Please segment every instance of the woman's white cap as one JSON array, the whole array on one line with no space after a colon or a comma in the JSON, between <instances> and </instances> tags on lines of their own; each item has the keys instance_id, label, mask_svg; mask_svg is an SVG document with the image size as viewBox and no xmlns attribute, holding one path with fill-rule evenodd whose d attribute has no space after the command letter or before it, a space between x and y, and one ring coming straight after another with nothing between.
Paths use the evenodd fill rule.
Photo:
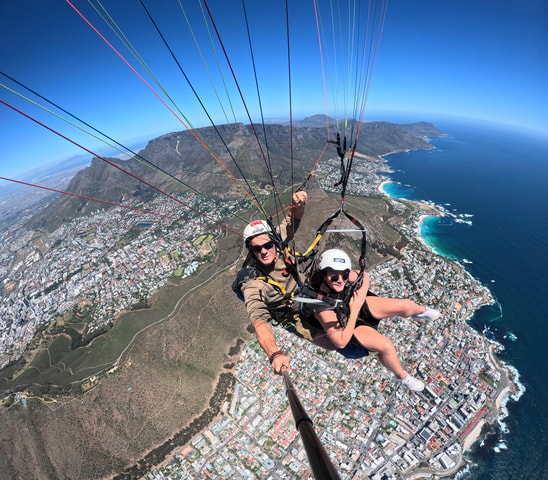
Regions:
<instances>
[{"instance_id":1,"label":"woman's white cap","mask_svg":"<svg viewBox=\"0 0 548 480\"><path fill-rule=\"evenodd\" d=\"M338 249L330 249L325 251L321 254L319 258L318 269L321 271L328 269L336 271L343 271L347 270L349 271L352 269L350 257L343 251Z\"/></svg>"}]
</instances>

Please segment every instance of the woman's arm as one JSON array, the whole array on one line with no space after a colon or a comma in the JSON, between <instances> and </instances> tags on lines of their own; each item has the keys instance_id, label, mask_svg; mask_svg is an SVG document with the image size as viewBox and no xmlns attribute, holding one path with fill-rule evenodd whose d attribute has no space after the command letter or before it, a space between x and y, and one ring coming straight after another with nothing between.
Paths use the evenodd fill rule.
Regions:
<instances>
[{"instance_id":1,"label":"woman's arm","mask_svg":"<svg viewBox=\"0 0 548 480\"><path fill-rule=\"evenodd\" d=\"M337 316L334 310L327 310L314 315L319 320L329 339L337 348L344 348L348 343L352 337L354 331L357 318L357 313L350 313L346 326L342 328L337 318Z\"/></svg>"}]
</instances>

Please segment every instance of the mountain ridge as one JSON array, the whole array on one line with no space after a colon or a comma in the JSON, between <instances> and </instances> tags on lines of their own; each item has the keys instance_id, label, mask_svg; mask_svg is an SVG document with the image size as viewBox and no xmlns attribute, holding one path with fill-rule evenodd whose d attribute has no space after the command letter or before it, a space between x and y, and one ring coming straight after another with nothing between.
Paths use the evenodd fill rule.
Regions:
<instances>
[{"instance_id":1,"label":"mountain ridge","mask_svg":"<svg viewBox=\"0 0 548 480\"><path fill-rule=\"evenodd\" d=\"M291 184L290 172L296 179L305 179L322 152L328 140L326 132L326 116L315 115L296 122L292 126L276 124L246 125L239 123L168 133L150 140L144 149L127 161L114 158L94 157L89 166L77 172L67 187L67 191L83 197L62 195L31 219L28 226L53 231L65 221L105 208L105 204L81 197L96 198L107 202L118 203L129 200L148 201L157 193L179 194L190 188L220 200L241 196L238 182L247 181L260 188L275 182L284 189ZM351 121L348 128L361 128L355 151L371 157L377 157L396 151L432 148L426 138L444 135L431 123L395 124L387 122L360 122ZM335 131L336 122L329 118L330 127ZM228 180L227 175L233 177L234 181ZM336 156L334 145L331 151ZM291 142L293 151L288 150ZM177 182L170 175L182 181Z\"/></svg>"}]
</instances>

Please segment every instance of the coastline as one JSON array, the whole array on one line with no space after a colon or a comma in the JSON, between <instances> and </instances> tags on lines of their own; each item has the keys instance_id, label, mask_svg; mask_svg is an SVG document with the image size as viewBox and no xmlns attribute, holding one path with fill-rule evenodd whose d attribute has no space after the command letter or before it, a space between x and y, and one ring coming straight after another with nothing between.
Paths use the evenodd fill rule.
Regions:
<instances>
[{"instance_id":1,"label":"coastline","mask_svg":"<svg viewBox=\"0 0 548 480\"><path fill-rule=\"evenodd\" d=\"M511 394L512 375L510 370L506 368L493 355L499 346L474 329L468 322L475 312L483 306L495 302L487 287L474 278L464 265L435 251L431 246L427 244L421 234L421 225L426 219L443 216L443 212L438 210L434 204L405 199L405 203L410 211L401 234L405 236L411 244L409 250L416 250L422 253L420 257L416 257L417 261L433 256L440 257L438 262L448 265L439 270L441 276L449 270L459 276L470 277L461 284L469 285L468 297L459 296L460 305L453 307L461 313L455 314L450 331L459 333L459 338L469 342L470 350L475 351L478 363L486 367L486 374L500 372L500 377L496 376L497 384L491 385L484 378L481 382L487 395L475 411L469 410L457 429L447 436L443 449L435 450L435 443L424 442L428 462L428 466L412 464L402 478L424 478L424 474L434 478L453 476L471 465L464 454L482 437L483 427L487 424L495 424L507 415L502 415L505 402ZM244 376L246 382L265 385L273 380L269 376L263 377L261 372L249 366L257 361L261 354L252 348L242 355L241 370L236 371L236 377ZM340 432L338 422L335 427L325 418L327 432L339 432L341 437L340 443L330 445L335 455L344 455L343 450L346 441L352 442L351 433L347 431ZM464 388L468 381L457 379L458 373L449 374L446 370L445 381L455 389ZM243 388L237 388L230 408L245 403L250 393ZM176 457L164 464L168 470L175 465L192 465L194 461L191 457ZM207 442L219 427L210 424L207 429L196 437L196 442ZM282 331L284 345L290 345L293 340L290 333ZM395 182L385 179L374 187L382 191L384 185ZM409 401L408 408L412 409L415 402L403 395L400 399ZM382 447L373 442L371 449L379 448L377 454L382 456ZM285 413L279 424L283 426L289 417ZM293 348L306 349L305 345L298 343ZM508 382L498 384L498 378L508 379ZM237 423L242 417L235 416L232 420ZM397 202L397 198L386 195ZM470 378L470 386L475 382ZM432 394L442 394L441 390ZM406 259L414 260L412 255ZM268 423L272 421L269 413ZM384 440L390 442L390 436ZM466 297L472 301L466 302ZM304 364L300 367L306 369Z\"/></svg>"},{"instance_id":2,"label":"coastline","mask_svg":"<svg viewBox=\"0 0 548 480\"><path fill-rule=\"evenodd\" d=\"M534 446L528 445L531 439L526 435L530 432L535 433L538 440L542 440L545 432L544 423L539 422L540 417L535 409L531 412L530 408L544 396L536 396L539 391L534 382L528 379L527 384L528 393L520 401L521 409L514 402L522 387L519 374L522 371L522 382L530 373L523 363L516 363L517 353L523 358L523 353L527 351L531 337L526 335L513 327L511 309L503 312L508 297L495 298L495 305L483 308L472 317L470 329L460 329L460 333L470 330L473 334L484 347L480 355L475 355L478 365L498 364L497 369L507 368L511 382L517 384L518 392L514 392L498 383L494 385L494 389L489 389L488 397L482 406L488 406L491 412L496 412L497 417L482 416L475 421L481 408L470 415L467 422L474 427L461 436L454 436L453 440L454 449L450 452L456 454L449 459L459 463L446 471L438 465L433 468L426 467L425 462L414 466L415 470L409 469L402 478L440 478L444 476L451 478L469 478L485 479L497 477L506 478L510 471L523 473L527 472L531 478L546 470L542 465L547 461L542 458L542 443ZM488 256L491 250L483 250L478 247L473 249L468 257L475 262L473 266L464 261L460 266L459 271L469 271L480 278L485 286L492 290L494 295L500 295L498 286L503 284L498 275L501 267L497 264L496 275L490 273L490 269L484 270L480 264L484 254ZM420 209L416 209L406 228L407 237L411 240L410 249L422 249L418 242L424 240L420 235L420 223L428 222L423 229L423 233L431 244L439 240L437 234L444 236L444 232L437 229L430 231L430 227L436 228L435 221L427 219L428 215L420 216ZM439 238L440 244L444 244L446 238L450 236L451 244L459 246L458 238L455 243L452 229L447 229L444 238ZM377 181L370 183L371 187L382 189L389 181L377 177ZM493 342L494 361L489 355L492 350L487 348L495 337L502 343ZM454 205L463 205L457 200L461 197L452 197L447 199ZM393 192L396 198L399 191L398 187L387 186L387 190ZM507 418L502 422L496 422L503 416L505 407L509 410ZM464 323L462 314L457 320L459 328ZM462 378L462 384L465 388L470 379ZM408 202L395 198L397 204L408 204ZM467 376L474 376L476 371L467 370ZM523 315L532 313L533 309L519 312ZM480 211L475 211L475 203L470 212L479 215ZM534 378L535 382L543 384L542 378ZM489 178L481 177L483 186ZM484 225L474 223L474 230ZM441 195L439 202L445 206L444 199ZM447 331L450 335L455 331L448 327ZM398 177L404 184L407 177ZM416 236L412 236L411 228L416 230ZM360 460L361 465L366 463L363 456ZM430 181L429 176L424 176L425 182ZM470 307L465 315L472 315ZM475 231L471 233L473 238L477 239ZM513 302L509 307L514 307L519 303ZM517 338L509 336L514 332L517 334ZM483 193L478 187L478 196ZM440 229L446 221L440 222ZM422 351L417 353L418 357L422 356ZM525 414L524 407L530 407ZM447 264L462 263L458 262L447 262ZM451 182L451 172L447 176ZM542 349L537 349L536 354L539 350L542 357ZM419 185L418 181L409 183ZM406 193L402 188L402 197ZM474 359L474 353L468 357ZM519 371L513 365L519 365ZM388 204L391 200L383 199ZM542 339L538 334L535 339ZM525 337L529 342L522 342ZM462 306L455 304L456 309ZM460 340L463 336L454 337ZM397 228L401 225L393 223ZM510 274L505 278L513 278ZM419 264L418 272L422 271ZM402 206L402 211L408 212ZM532 457L527 457L530 451ZM467 353L466 347L462 352ZM430 247L423 250L430 251ZM506 346L509 350L502 350ZM497 322L500 317L503 321ZM486 236L479 239L490 238ZM425 330L424 325L420 326ZM372 390L377 386L373 385ZM459 453L455 453L458 448Z\"/></svg>"},{"instance_id":3,"label":"coastline","mask_svg":"<svg viewBox=\"0 0 548 480\"><path fill-rule=\"evenodd\" d=\"M518 399L524 391L524 387L517 380L518 372L514 371L499 360L496 356L496 352L503 346L486 338L481 332L477 332L488 344L488 361L501 376L500 386L492 400L492 405L478 412L478 416L469 424L469 430L464 429L460 441L462 452L461 458L458 464L457 471L468 465L463 456L477 441L481 439L484 426L498 422L500 424L509 415L505 407L508 401L514 397ZM443 207L416 200L404 199L419 205L421 210L432 210L432 214L422 212L417 218L414 230L414 238L430 252L443 256L449 261L458 263L466 275L472 276L465 266L456 260L441 253L433 246L428 244L422 233L422 229L424 222L431 218L442 218L447 216ZM464 321L468 322L477 310L483 306L496 303L488 287L483 285L485 292L484 301L477 305L466 314ZM379 193L393 199L399 198L391 196L384 187L394 182L386 177L377 187Z\"/></svg>"},{"instance_id":4,"label":"coastline","mask_svg":"<svg viewBox=\"0 0 548 480\"><path fill-rule=\"evenodd\" d=\"M377 189L379 192L380 193L389 196L385 190L384 191L384 187L386 184L393 183L395 183L388 179L385 179L381 181L377 187Z\"/></svg>"},{"instance_id":5,"label":"coastline","mask_svg":"<svg viewBox=\"0 0 548 480\"><path fill-rule=\"evenodd\" d=\"M424 213L420 214L416 223L415 232L415 237L422 245L433 253L437 253L434 248L427 243L424 238L421 231L423 223L430 218L441 218L445 216L445 213L438 207L427 203L414 200L407 200L420 205L422 210L432 210L432 214L428 214ZM385 179L378 185L377 189L379 193L393 199L398 197L392 197L385 189L385 185L394 184L396 183L389 179Z\"/></svg>"},{"instance_id":6,"label":"coastline","mask_svg":"<svg viewBox=\"0 0 548 480\"><path fill-rule=\"evenodd\" d=\"M495 356L495 352L500 346L490 341L489 350L489 357L491 362L503 375L501 383L501 387L494 401L494 406L496 419L500 421L507 416L503 412L505 405L510 398L511 394L516 392L511 387L510 372ZM480 440L483 426L488 423L484 414L469 432L463 438L462 445L463 453L470 449L476 441Z\"/></svg>"}]
</instances>

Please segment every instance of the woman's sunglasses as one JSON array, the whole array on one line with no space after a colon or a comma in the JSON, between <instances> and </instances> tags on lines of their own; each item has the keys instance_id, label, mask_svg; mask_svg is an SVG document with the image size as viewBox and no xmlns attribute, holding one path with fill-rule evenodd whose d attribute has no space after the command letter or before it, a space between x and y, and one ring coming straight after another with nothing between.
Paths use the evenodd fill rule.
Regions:
<instances>
[{"instance_id":1,"label":"woman's sunglasses","mask_svg":"<svg viewBox=\"0 0 548 480\"><path fill-rule=\"evenodd\" d=\"M347 281L349 277L349 273L347 272L343 272L345 273L330 274L328 277L331 282L335 282L339 280L339 277L342 277L343 281Z\"/></svg>"},{"instance_id":2,"label":"woman's sunglasses","mask_svg":"<svg viewBox=\"0 0 548 480\"><path fill-rule=\"evenodd\" d=\"M269 250L275 246L275 244L272 240L268 242L261 245L255 245L249 246L249 250L253 253L259 253L264 249Z\"/></svg>"}]
</instances>

